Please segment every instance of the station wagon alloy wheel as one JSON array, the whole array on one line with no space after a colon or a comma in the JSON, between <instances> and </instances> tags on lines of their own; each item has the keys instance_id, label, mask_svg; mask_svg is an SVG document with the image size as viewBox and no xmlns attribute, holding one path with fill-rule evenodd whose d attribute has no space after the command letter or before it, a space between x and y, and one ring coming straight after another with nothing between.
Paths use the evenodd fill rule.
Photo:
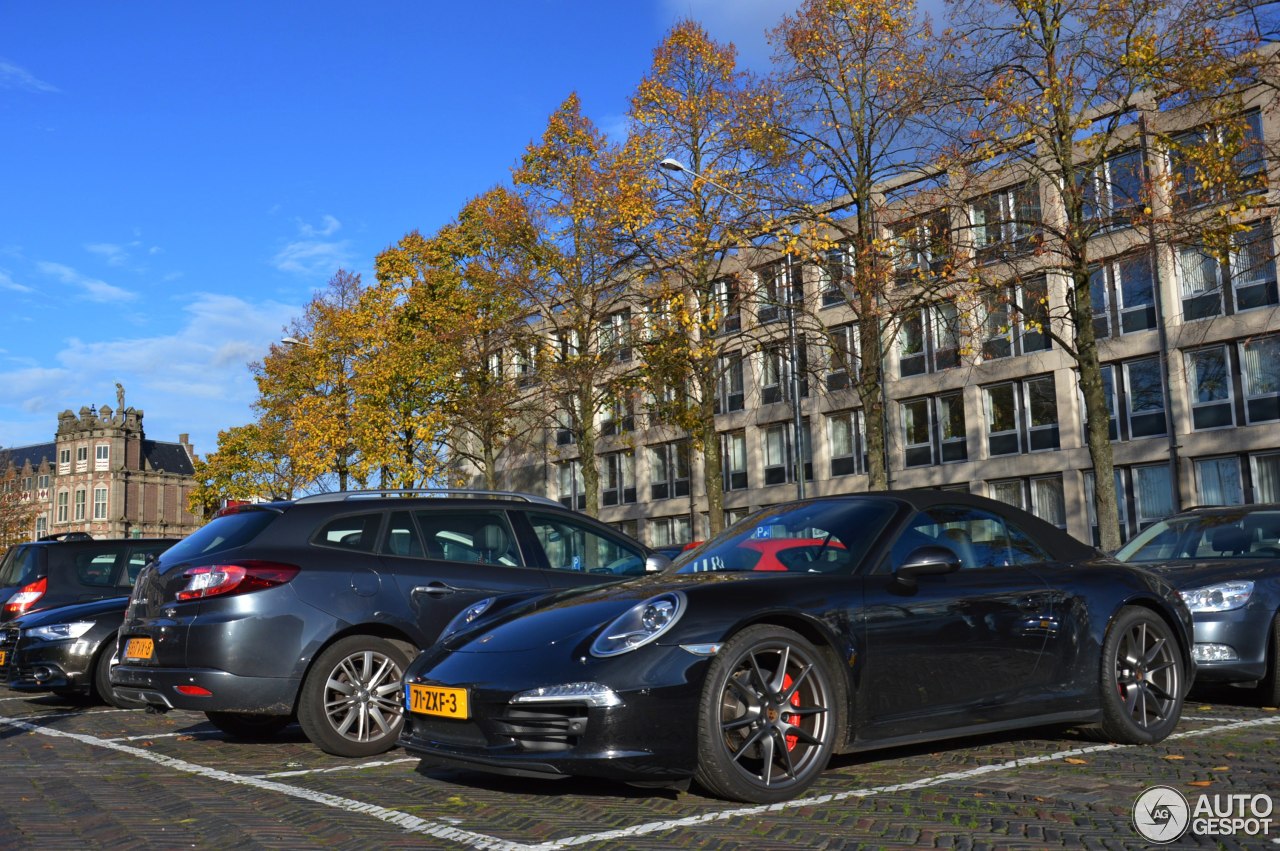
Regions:
<instances>
[{"instance_id":1,"label":"station wagon alloy wheel","mask_svg":"<svg viewBox=\"0 0 1280 851\"><path fill-rule=\"evenodd\" d=\"M400 648L385 639L369 636L352 636L338 641L318 657L303 686L299 709L299 721L310 739L328 753L343 756L368 756L386 751L395 744L402 725L401 679L408 660Z\"/></svg>"},{"instance_id":2,"label":"station wagon alloy wheel","mask_svg":"<svg viewBox=\"0 0 1280 851\"><path fill-rule=\"evenodd\" d=\"M746 801L771 802L795 796L809 786L826 765L832 751L835 725L833 682L825 659L806 639L788 629L761 625L744 630L727 643L713 663L702 700L697 781L715 794Z\"/></svg>"}]
</instances>

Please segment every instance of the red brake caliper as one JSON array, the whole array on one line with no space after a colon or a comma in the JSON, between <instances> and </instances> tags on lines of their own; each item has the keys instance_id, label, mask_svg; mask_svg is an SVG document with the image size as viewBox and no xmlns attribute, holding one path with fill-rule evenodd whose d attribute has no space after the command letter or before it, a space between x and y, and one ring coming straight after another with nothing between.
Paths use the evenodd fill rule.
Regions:
<instances>
[{"instance_id":1,"label":"red brake caliper","mask_svg":"<svg viewBox=\"0 0 1280 851\"><path fill-rule=\"evenodd\" d=\"M785 736L787 751L792 751L798 743L798 736L794 735ZM794 707L799 708L800 704L800 696L798 691L791 695L789 703ZM790 688L793 683L793 681L789 674L784 674L784 678L782 686L784 691ZM790 713L782 713L781 717L784 722L791 723L795 716Z\"/></svg>"}]
</instances>

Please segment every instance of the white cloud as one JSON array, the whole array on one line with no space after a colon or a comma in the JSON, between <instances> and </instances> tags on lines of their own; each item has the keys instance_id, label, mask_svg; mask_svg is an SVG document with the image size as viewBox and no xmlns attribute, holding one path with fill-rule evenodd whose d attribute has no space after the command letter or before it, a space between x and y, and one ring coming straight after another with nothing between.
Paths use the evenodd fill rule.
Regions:
<instances>
[{"instance_id":1,"label":"white cloud","mask_svg":"<svg viewBox=\"0 0 1280 851\"><path fill-rule=\"evenodd\" d=\"M129 258L129 248L135 247L140 243L134 242L126 246L110 243L101 243L87 244L83 247L91 253L101 256L109 266L123 266Z\"/></svg>"},{"instance_id":2,"label":"white cloud","mask_svg":"<svg viewBox=\"0 0 1280 851\"><path fill-rule=\"evenodd\" d=\"M342 267L351 265L350 244L348 240L325 240L343 227L338 219L330 215L323 215L320 227L299 221L298 228L300 239L288 243L276 253L271 262L280 271L311 277L328 277Z\"/></svg>"},{"instance_id":3,"label":"white cloud","mask_svg":"<svg viewBox=\"0 0 1280 851\"><path fill-rule=\"evenodd\" d=\"M0 289L4 289L21 293L35 293L33 288L16 282L12 278L5 270L0 269Z\"/></svg>"},{"instance_id":4,"label":"white cloud","mask_svg":"<svg viewBox=\"0 0 1280 851\"><path fill-rule=\"evenodd\" d=\"M144 426L150 439L174 441L179 433L189 433L202 454L215 450L217 431L253 420L250 405L258 393L247 363L261 359L291 319L301 314L303 308L272 301L251 302L235 296L212 293L189 294L181 316L166 335L94 342L73 338L66 341L54 368L0 370L0 422L13 425L4 434L12 446L51 439L59 412L92 404L116 407L114 385L119 380L126 389L126 405L145 411ZM17 425L19 411L30 415L27 421Z\"/></svg>"},{"instance_id":5,"label":"white cloud","mask_svg":"<svg viewBox=\"0 0 1280 851\"><path fill-rule=\"evenodd\" d=\"M105 303L134 300L138 295L135 293L83 274L74 269L63 264L44 261L40 261L35 264L40 272L63 283L78 287L82 290L83 297L91 301Z\"/></svg>"},{"instance_id":6,"label":"white cloud","mask_svg":"<svg viewBox=\"0 0 1280 851\"><path fill-rule=\"evenodd\" d=\"M0 59L0 89L16 89L33 92L50 93L60 92L57 87L37 78L25 69Z\"/></svg>"}]
</instances>

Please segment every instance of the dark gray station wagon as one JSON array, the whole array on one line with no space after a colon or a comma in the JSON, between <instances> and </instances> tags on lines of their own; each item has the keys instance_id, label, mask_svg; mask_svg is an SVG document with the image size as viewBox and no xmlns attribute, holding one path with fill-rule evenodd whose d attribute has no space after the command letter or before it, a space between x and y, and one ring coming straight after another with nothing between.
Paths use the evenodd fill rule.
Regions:
<instances>
[{"instance_id":1,"label":"dark gray station wagon","mask_svg":"<svg viewBox=\"0 0 1280 851\"><path fill-rule=\"evenodd\" d=\"M225 510L143 570L134 589L119 639L119 663L110 674L116 695L163 711L171 708L204 711L212 723L234 736L265 736L297 719L310 740L330 754L367 757L394 746L402 723L401 676L408 662L463 610L496 592L551 589L596 584L661 568L668 562L619 532L548 499L526 495L475 491L363 491L318 495L293 501L240 506Z\"/></svg>"}]
</instances>

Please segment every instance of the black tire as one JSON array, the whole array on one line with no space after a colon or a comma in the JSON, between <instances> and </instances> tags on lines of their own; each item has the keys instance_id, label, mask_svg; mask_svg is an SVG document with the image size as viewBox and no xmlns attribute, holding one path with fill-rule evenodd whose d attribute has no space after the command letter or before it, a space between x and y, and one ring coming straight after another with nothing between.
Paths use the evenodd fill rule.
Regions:
<instances>
[{"instance_id":1,"label":"black tire","mask_svg":"<svg viewBox=\"0 0 1280 851\"><path fill-rule=\"evenodd\" d=\"M1280 613L1276 614L1271 625L1266 675L1258 682L1258 696L1264 706L1275 707L1280 706Z\"/></svg>"},{"instance_id":2,"label":"black tire","mask_svg":"<svg viewBox=\"0 0 1280 851\"><path fill-rule=\"evenodd\" d=\"M790 799L804 792L824 770L832 754L840 712L836 697L838 692L826 657L801 635L779 626L757 625L742 630L723 646L709 668L699 704L698 759L695 779L707 792L726 799L756 803L770 803Z\"/></svg>"},{"instance_id":3,"label":"black tire","mask_svg":"<svg viewBox=\"0 0 1280 851\"><path fill-rule=\"evenodd\" d=\"M205 714L210 723L233 738L254 741L261 741L270 739L287 726L292 719L286 715L264 715L236 712L209 711Z\"/></svg>"},{"instance_id":4,"label":"black tire","mask_svg":"<svg viewBox=\"0 0 1280 851\"><path fill-rule=\"evenodd\" d=\"M1172 732L1180 716L1185 688L1184 660L1181 650L1168 624L1156 613L1143 607L1132 606L1121 609L1108 628L1103 647L1099 685L1102 716L1100 731L1110 741L1126 744L1150 744L1161 741Z\"/></svg>"},{"instance_id":5,"label":"black tire","mask_svg":"<svg viewBox=\"0 0 1280 851\"><path fill-rule=\"evenodd\" d=\"M104 641L93 662L90 671L90 694L93 699L117 708L126 709L142 708L146 705L142 702L129 701L119 698L113 692L110 680L110 675L116 648L116 636L113 635Z\"/></svg>"},{"instance_id":6,"label":"black tire","mask_svg":"<svg viewBox=\"0 0 1280 851\"><path fill-rule=\"evenodd\" d=\"M343 757L364 757L383 753L395 745L403 723L402 675L410 660L406 651L396 644L375 636L358 635L341 638L319 655L304 680L299 697L298 719L308 738L325 752Z\"/></svg>"}]
</instances>

